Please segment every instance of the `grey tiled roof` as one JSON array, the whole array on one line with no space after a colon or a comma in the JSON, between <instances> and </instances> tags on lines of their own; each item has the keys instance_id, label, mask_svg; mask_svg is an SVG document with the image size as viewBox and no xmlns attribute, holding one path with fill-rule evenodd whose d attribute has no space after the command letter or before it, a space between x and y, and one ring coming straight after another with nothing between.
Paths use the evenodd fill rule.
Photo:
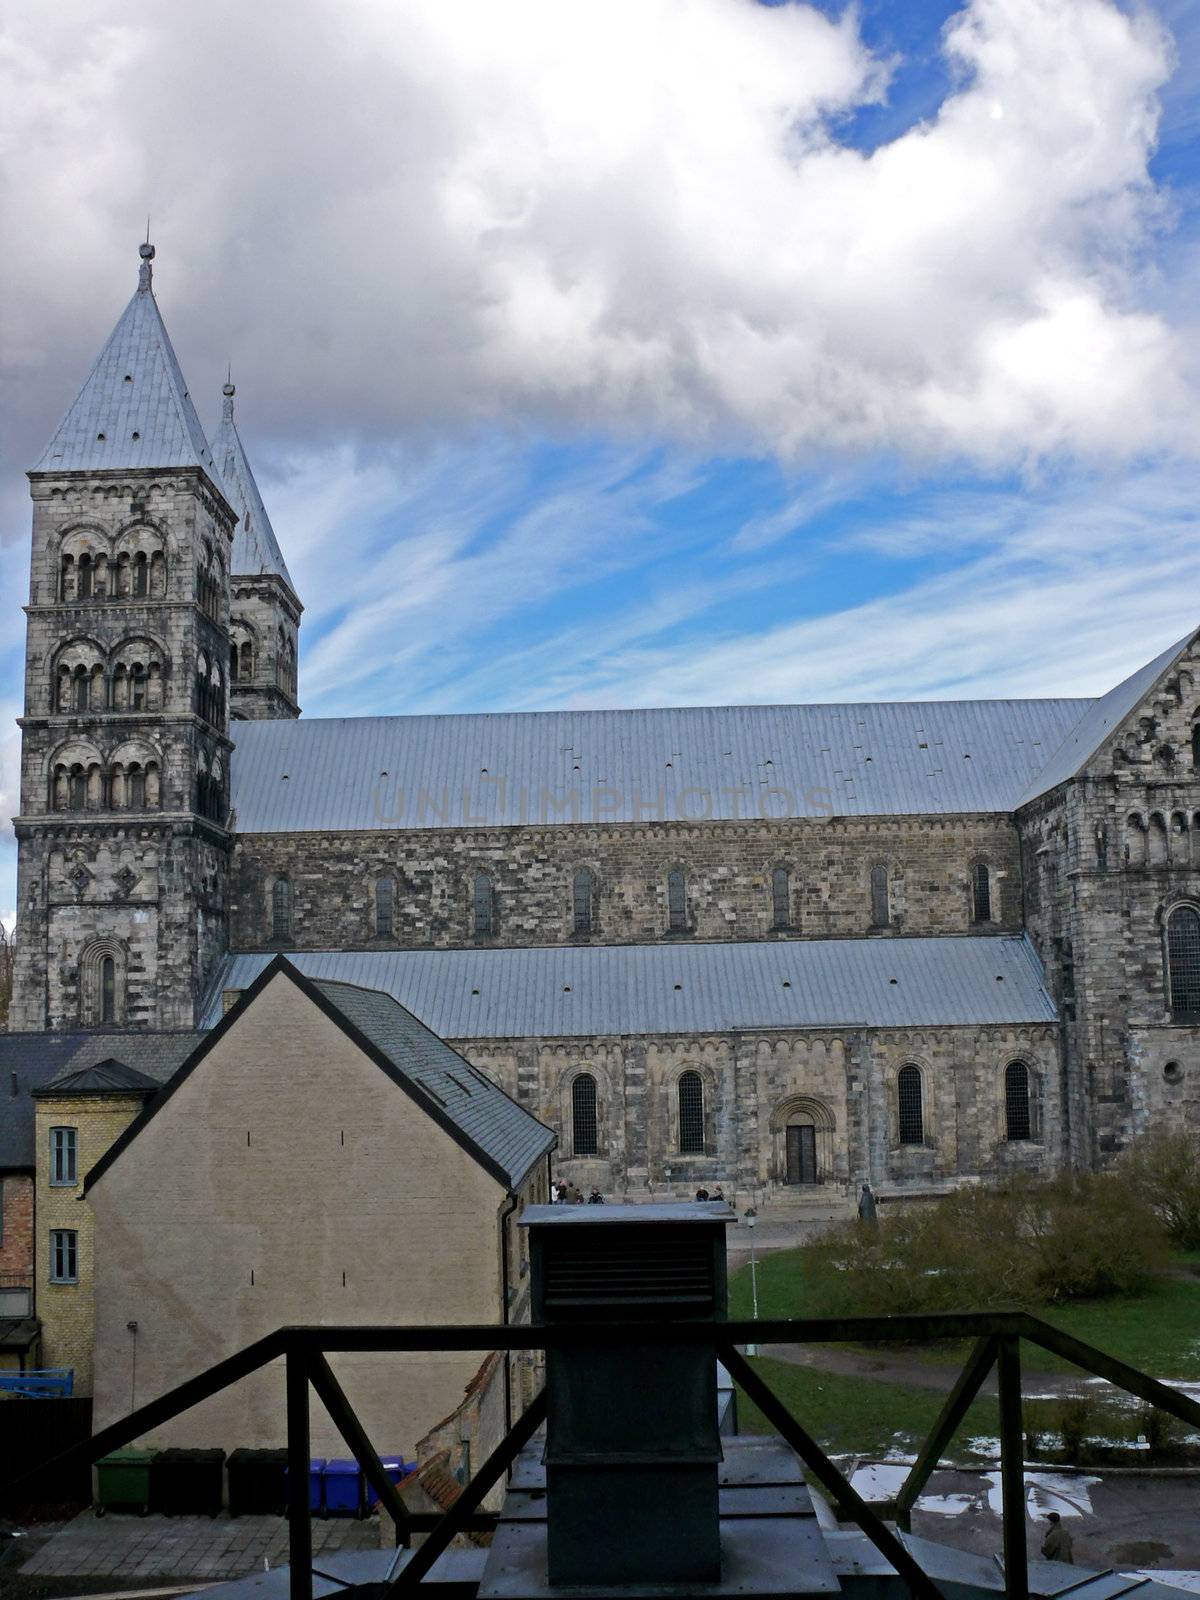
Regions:
<instances>
[{"instance_id":1,"label":"grey tiled roof","mask_svg":"<svg viewBox=\"0 0 1200 1600\"><path fill-rule=\"evenodd\" d=\"M553 1147L556 1136L478 1071L390 995L349 983L324 981L316 986L356 1028L370 1039L400 1073L439 1108L472 1146L503 1172L510 1186L518 1185L540 1157Z\"/></svg>"},{"instance_id":2,"label":"grey tiled roof","mask_svg":"<svg viewBox=\"0 0 1200 1600\"><path fill-rule=\"evenodd\" d=\"M793 815L814 817L1009 811L1092 702L1062 699L581 711L246 721L233 726L232 801L240 833L579 822L601 823Z\"/></svg>"},{"instance_id":3,"label":"grey tiled roof","mask_svg":"<svg viewBox=\"0 0 1200 1600\"><path fill-rule=\"evenodd\" d=\"M231 572L240 575L275 575L281 578L295 594L295 588L285 563L234 420L233 409L234 386L227 383L223 403L222 420L212 440L213 455L230 503L240 517L234 531Z\"/></svg>"},{"instance_id":4,"label":"grey tiled roof","mask_svg":"<svg viewBox=\"0 0 1200 1600\"><path fill-rule=\"evenodd\" d=\"M162 1084L193 1049L203 1036L193 1031L160 1033L99 1031L93 1032L0 1033L0 1170L33 1170L35 1163L34 1092L47 1086L61 1074L83 1070L113 1056L144 1077Z\"/></svg>"},{"instance_id":5,"label":"grey tiled roof","mask_svg":"<svg viewBox=\"0 0 1200 1600\"><path fill-rule=\"evenodd\" d=\"M1195 636L1194 630L1130 676L1098 700L1089 703L1086 710L1044 767L1027 787L1017 803L1025 804L1074 776L1096 752L1104 741L1150 692L1158 678L1167 670Z\"/></svg>"},{"instance_id":6,"label":"grey tiled roof","mask_svg":"<svg viewBox=\"0 0 1200 1600\"><path fill-rule=\"evenodd\" d=\"M1056 1011L1044 985L1042 969L1029 941L1020 937L965 937L848 939L441 951L297 952L287 956L301 972L318 981L343 980L392 995L442 1039L682 1034L825 1026L904 1027L1056 1022ZM246 990L273 956L245 953L224 958L204 1016L209 1027L220 1020L222 989Z\"/></svg>"},{"instance_id":7,"label":"grey tiled roof","mask_svg":"<svg viewBox=\"0 0 1200 1600\"><path fill-rule=\"evenodd\" d=\"M78 394L34 469L41 472L186 467L202 467L219 489L220 482L205 433L197 415L151 289L148 262L139 285Z\"/></svg>"},{"instance_id":8,"label":"grey tiled roof","mask_svg":"<svg viewBox=\"0 0 1200 1600\"><path fill-rule=\"evenodd\" d=\"M160 1087L161 1080L148 1076L111 1056L97 1063L77 1067L70 1066L44 1086L33 1091L34 1098L56 1096L93 1096L153 1093Z\"/></svg>"}]
</instances>

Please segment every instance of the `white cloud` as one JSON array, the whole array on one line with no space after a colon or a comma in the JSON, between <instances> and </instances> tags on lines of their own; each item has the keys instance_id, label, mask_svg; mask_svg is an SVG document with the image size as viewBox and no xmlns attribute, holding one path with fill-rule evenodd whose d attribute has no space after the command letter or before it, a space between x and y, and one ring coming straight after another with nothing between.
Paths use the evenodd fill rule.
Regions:
<instances>
[{"instance_id":1,"label":"white cloud","mask_svg":"<svg viewBox=\"0 0 1200 1600\"><path fill-rule=\"evenodd\" d=\"M134 230L152 211L162 300L196 393L213 393L230 353L260 433L307 441L340 433L386 437L501 420L756 448L794 458L827 446L1027 462L1058 452L1126 453L1183 443L1187 360L1146 267L1163 214L1146 174L1171 48L1152 16L1097 0L972 0L946 30L957 87L935 116L867 156L838 142L846 114L886 92L888 67L864 49L851 8L836 22L805 5L759 6L744 0L409 0L270 0L191 7L129 0L118 24L98 25L90 0L13 0L0 44L0 134L6 154L4 336L9 400L25 458L40 445L132 283Z\"/></svg>"}]
</instances>

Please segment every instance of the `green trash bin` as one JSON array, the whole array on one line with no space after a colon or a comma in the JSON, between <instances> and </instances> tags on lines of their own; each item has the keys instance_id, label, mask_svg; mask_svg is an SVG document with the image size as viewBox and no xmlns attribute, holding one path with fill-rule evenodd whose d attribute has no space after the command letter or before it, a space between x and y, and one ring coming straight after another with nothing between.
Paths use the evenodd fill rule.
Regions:
<instances>
[{"instance_id":1,"label":"green trash bin","mask_svg":"<svg viewBox=\"0 0 1200 1600\"><path fill-rule=\"evenodd\" d=\"M103 1516L108 1510L135 1510L142 1516L149 1510L151 1491L151 1467L158 1454L157 1450L127 1447L111 1453L97 1461L97 1493L96 1516Z\"/></svg>"}]
</instances>

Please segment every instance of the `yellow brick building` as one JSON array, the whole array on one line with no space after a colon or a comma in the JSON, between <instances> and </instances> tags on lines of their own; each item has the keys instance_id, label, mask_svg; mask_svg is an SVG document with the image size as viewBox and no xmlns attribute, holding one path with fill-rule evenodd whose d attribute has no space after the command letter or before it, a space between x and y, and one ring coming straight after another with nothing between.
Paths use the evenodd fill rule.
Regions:
<instances>
[{"instance_id":1,"label":"yellow brick building","mask_svg":"<svg viewBox=\"0 0 1200 1600\"><path fill-rule=\"evenodd\" d=\"M111 1057L96 1064L68 1071L34 1093L36 1153L35 1204L35 1274L44 1366L73 1369L75 1395L93 1393L93 1359L96 1269L93 1210L83 1194L84 1178L161 1086L154 1080Z\"/></svg>"}]
</instances>

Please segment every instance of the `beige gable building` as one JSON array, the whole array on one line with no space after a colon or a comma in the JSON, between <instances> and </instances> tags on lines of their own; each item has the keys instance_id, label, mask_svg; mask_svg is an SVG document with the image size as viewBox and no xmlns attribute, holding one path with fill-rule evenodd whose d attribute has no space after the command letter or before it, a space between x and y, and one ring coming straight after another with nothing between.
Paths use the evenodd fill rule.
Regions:
<instances>
[{"instance_id":1,"label":"beige gable building","mask_svg":"<svg viewBox=\"0 0 1200 1600\"><path fill-rule=\"evenodd\" d=\"M552 1134L388 996L342 983L311 983L282 958L273 963L90 1174L85 1187L96 1217L96 1426L119 1417L284 1324L491 1323L527 1319L527 1273L515 1222L525 1205L546 1199ZM458 1404L482 1357L472 1354L333 1357L339 1379L379 1449L404 1451ZM284 1441L284 1384L281 1364L204 1403L153 1436L154 1442L190 1445L281 1445ZM337 1430L314 1403L313 1453L346 1454Z\"/></svg>"}]
</instances>

